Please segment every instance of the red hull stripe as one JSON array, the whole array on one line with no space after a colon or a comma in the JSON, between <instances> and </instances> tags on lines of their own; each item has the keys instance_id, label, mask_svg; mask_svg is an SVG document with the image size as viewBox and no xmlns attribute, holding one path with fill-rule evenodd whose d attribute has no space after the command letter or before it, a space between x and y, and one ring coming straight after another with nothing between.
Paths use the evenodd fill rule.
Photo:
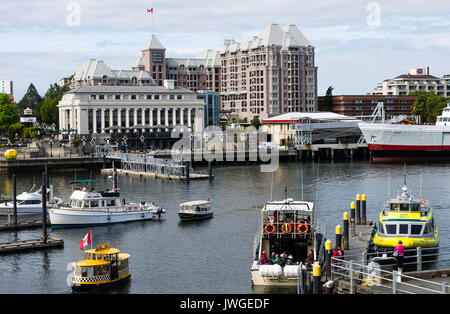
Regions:
<instances>
[{"instance_id":1,"label":"red hull stripe","mask_svg":"<svg viewBox=\"0 0 450 314\"><path fill-rule=\"evenodd\" d=\"M450 146L448 145L422 145L418 146L404 145L392 145L372 144L368 144L368 148L371 150L381 150L379 151L387 150L391 151L400 150L411 150L420 151L433 150L437 151L446 150L450 150Z\"/></svg>"}]
</instances>

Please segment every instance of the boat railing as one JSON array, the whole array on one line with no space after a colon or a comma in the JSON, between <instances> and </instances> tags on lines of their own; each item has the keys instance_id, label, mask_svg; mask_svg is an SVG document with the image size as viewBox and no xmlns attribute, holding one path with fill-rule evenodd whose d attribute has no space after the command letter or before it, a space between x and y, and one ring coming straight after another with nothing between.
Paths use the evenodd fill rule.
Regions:
<instances>
[{"instance_id":1,"label":"boat railing","mask_svg":"<svg viewBox=\"0 0 450 314\"><path fill-rule=\"evenodd\" d=\"M132 212L137 212L151 209L154 206L150 205L123 205L125 206L97 207L80 207L62 206L58 208L65 207L69 208L72 210L88 211L93 212L113 212L111 213L119 212L123 212L124 210Z\"/></svg>"},{"instance_id":2,"label":"boat railing","mask_svg":"<svg viewBox=\"0 0 450 314\"><path fill-rule=\"evenodd\" d=\"M298 223L274 222L270 221L264 225L262 229L262 233L264 237L269 238L267 237L276 238L284 238L288 237L295 238L312 238L312 229L310 223Z\"/></svg>"}]
</instances>

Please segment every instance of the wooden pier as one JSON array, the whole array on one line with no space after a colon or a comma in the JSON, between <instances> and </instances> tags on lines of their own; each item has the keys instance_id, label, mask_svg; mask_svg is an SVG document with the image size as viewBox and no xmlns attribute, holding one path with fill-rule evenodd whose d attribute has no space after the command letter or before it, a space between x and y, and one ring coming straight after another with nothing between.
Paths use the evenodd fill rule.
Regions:
<instances>
[{"instance_id":1,"label":"wooden pier","mask_svg":"<svg viewBox=\"0 0 450 314\"><path fill-rule=\"evenodd\" d=\"M41 239L37 239L17 241L13 242L4 243L0 243L0 254L19 253L36 250L56 248L60 248L64 246L64 242L62 239L50 238L45 241Z\"/></svg>"},{"instance_id":2,"label":"wooden pier","mask_svg":"<svg viewBox=\"0 0 450 314\"><path fill-rule=\"evenodd\" d=\"M13 231L29 229L37 228L41 228L42 226L42 220L37 219L35 220L30 220L18 221L17 224L11 223L0 224L0 232L3 231ZM50 226L50 222L51 221L47 220L47 226Z\"/></svg>"}]
</instances>

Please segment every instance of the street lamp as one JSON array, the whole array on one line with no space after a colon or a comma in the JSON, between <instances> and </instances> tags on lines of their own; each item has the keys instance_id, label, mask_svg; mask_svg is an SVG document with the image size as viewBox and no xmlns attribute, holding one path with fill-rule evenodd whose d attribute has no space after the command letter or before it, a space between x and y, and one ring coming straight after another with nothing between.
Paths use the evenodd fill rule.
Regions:
<instances>
[{"instance_id":1,"label":"street lamp","mask_svg":"<svg viewBox=\"0 0 450 314\"><path fill-rule=\"evenodd\" d=\"M142 153L144 149L144 145L145 139L144 135L141 135L140 138L142 146Z\"/></svg>"},{"instance_id":2,"label":"street lamp","mask_svg":"<svg viewBox=\"0 0 450 314\"><path fill-rule=\"evenodd\" d=\"M92 158L94 157L94 149L95 141L93 137L90 142L91 146L91 150Z\"/></svg>"},{"instance_id":3,"label":"street lamp","mask_svg":"<svg viewBox=\"0 0 450 314\"><path fill-rule=\"evenodd\" d=\"M51 138L49 142L50 146L50 150L51 152L50 157L52 157L52 146L53 142Z\"/></svg>"},{"instance_id":4,"label":"street lamp","mask_svg":"<svg viewBox=\"0 0 450 314\"><path fill-rule=\"evenodd\" d=\"M126 148L126 154L127 152L127 139L128 139L126 135L124 135L123 138Z\"/></svg>"},{"instance_id":5,"label":"street lamp","mask_svg":"<svg viewBox=\"0 0 450 314\"><path fill-rule=\"evenodd\" d=\"M82 149L84 155L85 151L86 140L85 136L82 137L83 145L83 151Z\"/></svg>"}]
</instances>

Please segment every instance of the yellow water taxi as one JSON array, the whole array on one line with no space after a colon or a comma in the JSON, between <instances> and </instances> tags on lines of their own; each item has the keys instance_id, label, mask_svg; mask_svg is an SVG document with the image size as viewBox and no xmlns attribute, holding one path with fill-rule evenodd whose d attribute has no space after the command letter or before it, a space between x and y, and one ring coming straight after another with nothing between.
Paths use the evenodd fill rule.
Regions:
<instances>
[{"instance_id":1,"label":"yellow water taxi","mask_svg":"<svg viewBox=\"0 0 450 314\"><path fill-rule=\"evenodd\" d=\"M414 199L408 192L406 185L406 178L402 189L402 193L395 198L388 200L384 208L380 214L376 232L373 239L373 243L378 251L383 250L392 250L397 244L400 239L407 250L418 247L425 248L439 247L439 239L438 228L435 224L433 213L430 203L423 199Z\"/></svg>"},{"instance_id":2,"label":"yellow water taxi","mask_svg":"<svg viewBox=\"0 0 450 314\"><path fill-rule=\"evenodd\" d=\"M86 259L72 263L75 271L71 282L72 290L76 291L85 290L89 290L95 288L105 287L125 282L130 278L131 274L129 267L129 262L130 254L126 253L120 253L117 241L117 248L110 248L106 243L84 251Z\"/></svg>"}]
</instances>

